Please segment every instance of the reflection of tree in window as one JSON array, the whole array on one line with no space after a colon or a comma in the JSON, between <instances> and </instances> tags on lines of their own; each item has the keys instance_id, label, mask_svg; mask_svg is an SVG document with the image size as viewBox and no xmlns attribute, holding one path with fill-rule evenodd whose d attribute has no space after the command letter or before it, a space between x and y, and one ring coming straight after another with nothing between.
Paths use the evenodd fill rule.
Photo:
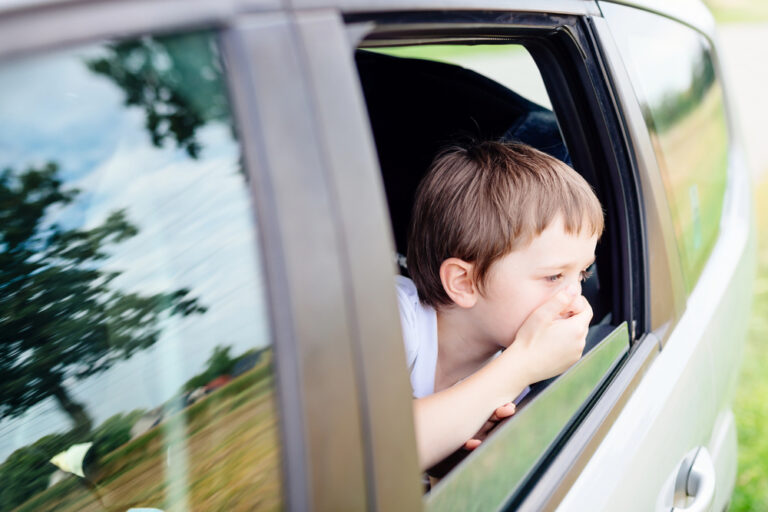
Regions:
<instances>
[{"instance_id":1,"label":"reflection of tree in window","mask_svg":"<svg viewBox=\"0 0 768 512\"><path fill-rule=\"evenodd\" d=\"M700 105L709 90L715 83L715 71L708 51L702 47L692 71L690 87L683 90L670 89L660 100L657 105L652 105L654 130L658 133L662 133L669 129Z\"/></svg>"},{"instance_id":2,"label":"reflection of tree in window","mask_svg":"<svg viewBox=\"0 0 768 512\"><path fill-rule=\"evenodd\" d=\"M51 163L39 169L31 168L19 174L7 169L0 173L0 329L3 334L0 352L0 417L19 417L32 406L51 397L72 421L72 433L78 438L91 432L92 421L84 406L72 397L65 383L70 379L81 380L107 370L117 362L153 345L161 335L157 324L164 315L188 315L205 312L205 308L184 289L151 295L123 292L109 285L121 273L100 271L97 264L108 257L107 248L136 235L138 229L130 223L123 211L114 211L99 225L90 229L65 229L55 224L48 226L44 221L47 212L70 203L77 197L77 190L63 190L56 164Z\"/></svg>"},{"instance_id":3,"label":"reflection of tree in window","mask_svg":"<svg viewBox=\"0 0 768 512\"><path fill-rule=\"evenodd\" d=\"M177 36L165 38L146 38L106 45L108 56L87 61L89 69L110 79L124 91L126 105L139 107L144 110L146 127L155 146L161 147L167 139L173 140L193 158L199 158L201 147L196 135L197 130L209 121L222 120L231 125L228 106L216 47L212 38L194 34L187 36Z\"/></svg>"}]
</instances>

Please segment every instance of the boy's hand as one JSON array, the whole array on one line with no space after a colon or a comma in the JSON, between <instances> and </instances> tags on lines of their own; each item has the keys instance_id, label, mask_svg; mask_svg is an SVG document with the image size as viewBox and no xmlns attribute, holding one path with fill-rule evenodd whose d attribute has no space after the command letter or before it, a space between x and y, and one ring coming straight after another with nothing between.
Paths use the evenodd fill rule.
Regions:
<instances>
[{"instance_id":1,"label":"boy's hand","mask_svg":"<svg viewBox=\"0 0 768 512\"><path fill-rule=\"evenodd\" d=\"M464 448L468 450L472 450L479 446L493 428L497 425L499 421L512 415L515 413L516 407L512 401L497 408L489 419L477 433L472 438L465 442Z\"/></svg>"},{"instance_id":2,"label":"boy's hand","mask_svg":"<svg viewBox=\"0 0 768 512\"><path fill-rule=\"evenodd\" d=\"M530 383L537 382L560 374L579 360L583 351L590 321L592 317L592 307L579 292L578 286L572 285L557 293L529 315L518 331L515 340L506 352L510 352L509 357L521 358Z\"/></svg>"}]
</instances>

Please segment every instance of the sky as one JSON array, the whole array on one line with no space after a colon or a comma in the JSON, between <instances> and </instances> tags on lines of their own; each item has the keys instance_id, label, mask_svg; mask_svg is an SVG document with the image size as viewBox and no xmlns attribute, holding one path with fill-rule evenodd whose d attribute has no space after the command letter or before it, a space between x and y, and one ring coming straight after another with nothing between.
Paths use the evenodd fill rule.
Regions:
<instances>
[{"instance_id":1,"label":"sky","mask_svg":"<svg viewBox=\"0 0 768 512\"><path fill-rule=\"evenodd\" d=\"M704 38L691 28L653 14L609 4L603 7L606 18L614 24L612 34L618 44L624 51L624 64L635 78L635 85L639 85L642 90L636 92L652 106L658 105L670 91L683 92L691 86L693 76L690 62L696 62L701 51Z\"/></svg>"}]
</instances>

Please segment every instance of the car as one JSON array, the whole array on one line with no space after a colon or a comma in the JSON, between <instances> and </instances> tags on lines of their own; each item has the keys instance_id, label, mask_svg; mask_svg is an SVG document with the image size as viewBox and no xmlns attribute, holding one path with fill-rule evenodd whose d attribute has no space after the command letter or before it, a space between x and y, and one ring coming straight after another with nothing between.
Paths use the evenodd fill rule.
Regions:
<instances>
[{"instance_id":1,"label":"car","mask_svg":"<svg viewBox=\"0 0 768 512\"><path fill-rule=\"evenodd\" d=\"M649 0L392 0L157 0L2 0L0 12L0 510L591 510L725 510L736 476L737 439L732 406L749 313L756 252L748 170L733 122L712 18L702 3ZM592 186L605 209L606 229L596 251L595 271L583 289L595 312L583 357L562 376L532 386L514 416L503 422L472 453L459 451L429 471L429 486L417 463L412 404L393 281L403 266L413 193L439 147L465 135L526 142L572 165Z\"/></svg>"}]
</instances>

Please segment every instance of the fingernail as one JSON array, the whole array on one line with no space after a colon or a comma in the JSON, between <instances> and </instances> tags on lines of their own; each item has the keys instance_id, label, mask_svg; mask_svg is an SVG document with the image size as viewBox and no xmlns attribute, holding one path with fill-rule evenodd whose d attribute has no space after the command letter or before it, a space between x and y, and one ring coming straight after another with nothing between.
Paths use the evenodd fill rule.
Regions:
<instances>
[{"instance_id":1,"label":"fingernail","mask_svg":"<svg viewBox=\"0 0 768 512\"><path fill-rule=\"evenodd\" d=\"M571 296L575 296L577 295L579 291L579 287L575 284L570 284L566 289L566 293Z\"/></svg>"}]
</instances>

